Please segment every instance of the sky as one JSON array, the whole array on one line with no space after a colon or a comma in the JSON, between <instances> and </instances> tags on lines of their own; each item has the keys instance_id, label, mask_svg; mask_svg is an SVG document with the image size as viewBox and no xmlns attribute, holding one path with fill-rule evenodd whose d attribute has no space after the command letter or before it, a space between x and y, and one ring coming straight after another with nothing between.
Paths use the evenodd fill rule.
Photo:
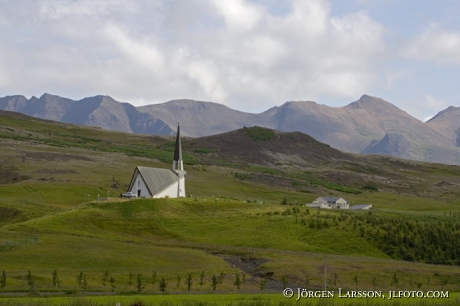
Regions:
<instances>
[{"instance_id":1,"label":"sky","mask_svg":"<svg viewBox=\"0 0 460 306\"><path fill-rule=\"evenodd\" d=\"M333 107L345 106L366 94L384 99L417 118L424 121L449 106L460 107L460 1L454 0L178 0L0 0L0 97L20 94L28 98L48 93L76 100L97 95L108 95L121 102L128 102L136 106L165 102L176 99L190 99L220 103L240 111L259 113L288 101L312 101Z\"/></svg>"}]
</instances>

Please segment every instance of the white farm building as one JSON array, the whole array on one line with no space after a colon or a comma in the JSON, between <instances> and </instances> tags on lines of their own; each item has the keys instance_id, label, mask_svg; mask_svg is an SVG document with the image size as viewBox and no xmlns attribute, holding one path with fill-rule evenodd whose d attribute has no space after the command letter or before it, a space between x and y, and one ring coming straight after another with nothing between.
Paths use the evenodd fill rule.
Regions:
<instances>
[{"instance_id":1,"label":"white farm building","mask_svg":"<svg viewBox=\"0 0 460 306\"><path fill-rule=\"evenodd\" d=\"M349 201L343 198L339 197L319 197L310 204L306 205L313 208L334 209L349 209Z\"/></svg>"},{"instance_id":2,"label":"white farm building","mask_svg":"<svg viewBox=\"0 0 460 306\"><path fill-rule=\"evenodd\" d=\"M344 198L338 197L319 197L310 204L306 204L306 206L311 208L328 209L340 209L363 210L368 210L372 209L372 204L361 204L350 207L350 202Z\"/></svg>"},{"instance_id":3,"label":"white farm building","mask_svg":"<svg viewBox=\"0 0 460 306\"><path fill-rule=\"evenodd\" d=\"M180 128L178 125L172 169L168 169L145 167L140 166L136 167L128 189L128 192L136 193L138 197L153 198L177 198L186 196L185 189L185 178L186 172L184 169L182 155L180 132Z\"/></svg>"}]
</instances>

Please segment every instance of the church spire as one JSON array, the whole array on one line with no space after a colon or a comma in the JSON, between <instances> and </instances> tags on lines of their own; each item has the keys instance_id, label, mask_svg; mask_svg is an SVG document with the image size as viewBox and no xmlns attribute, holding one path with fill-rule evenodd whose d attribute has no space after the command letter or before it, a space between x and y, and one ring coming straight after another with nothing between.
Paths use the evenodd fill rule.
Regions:
<instances>
[{"instance_id":1,"label":"church spire","mask_svg":"<svg viewBox=\"0 0 460 306\"><path fill-rule=\"evenodd\" d=\"M178 123L178 125L176 139L175 150L174 155L173 166L173 170L176 171L184 171L183 165L182 154L181 142L180 133L180 127Z\"/></svg>"}]
</instances>

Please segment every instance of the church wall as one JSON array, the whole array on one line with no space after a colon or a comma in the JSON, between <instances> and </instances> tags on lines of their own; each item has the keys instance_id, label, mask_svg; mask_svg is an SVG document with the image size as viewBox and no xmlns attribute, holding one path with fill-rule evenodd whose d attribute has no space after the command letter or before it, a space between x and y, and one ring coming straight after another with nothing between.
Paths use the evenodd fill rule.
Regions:
<instances>
[{"instance_id":1,"label":"church wall","mask_svg":"<svg viewBox=\"0 0 460 306\"><path fill-rule=\"evenodd\" d=\"M151 197L152 196L149 191L144 181L140 175L141 174L137 173L134 179L134 183L132 187L129 191L134 193L138 195L138 197L147 197ZM140 196L139 195L139 189L140 191Z\"/></svg>"},{"instance_id":2,"label":"church wall","mask_svg":"<svg viewBox=\"0 0 460 306\"><path fill-rule=\"evenodd\" d=\"M185 177L181 177L183 178L180 178L179 183L179 188L180 188L178 192L178 197L186 197L185 182Z\"/></svg>"},{"instance_id":3,"label":"church wall","mask_svg":"<svg viewBox=\"0 0 460 306\"><path fill-rule=\"evenodd\" d=\"M178 190L179 183L177 182L168 187L164 190L157 194L152 197L155 198L163 198L167 197L172 198L177 198Z\"/></svg>"},{"instance_id":4,"label":"church wall","mask_svg":"<svg viewBox=\"0 0 460 306\"><path fill-rule=\"evenodd\" d=\"M178 181L167 188L163 191L152 197L155 198L162 198L166 197L173 198L184 197L186 196L185 191L185 178L183 177L178 180Z\"/></svg>"}]
</instances>

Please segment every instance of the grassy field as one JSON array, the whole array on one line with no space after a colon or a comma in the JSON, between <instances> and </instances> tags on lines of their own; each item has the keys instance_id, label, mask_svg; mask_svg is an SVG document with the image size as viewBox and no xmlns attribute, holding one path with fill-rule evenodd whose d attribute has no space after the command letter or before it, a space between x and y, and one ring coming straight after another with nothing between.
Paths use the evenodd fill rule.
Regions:
<instances>
[{"instance_id":1,"label":"grassy field","mask_svg":"<svg viewBox=\"0 0 460 306\"><path fill-rule=\"evenodd\" d=\"M238 306L242 305L251 306L272 306L311 305L316 305L320 306L325 305L339 306L364 305L376 306L419 305L458 305L460 298L457 294L450 294L449 298L437 299L413 299L409 298L395 299L388 299L388 297L381 299L376 298L362 299L339 298L337 291L335 297L331 298L318 298L302 299L296 300L297 298L288 299L279 294L215 294L173 295L108 296L90 297L63 297L41 298L0 299L1 305L10 306L66 305L79 306L95 306L122 305L149 305L180 306L184 305L191 306Z\"/></svg>"},{"instance_id":2,"label":"grassy field","mask_svg":"<svg viewBox=\"0 0 460 306\"><path fill-rule=\"evenodd\" d=\"M147 199L125 200L118 198L124 192L136 165L169 168L172 155L172 139L167 138L124 134L37 120L0 117L0 170L2 174L0 186L0 272L6 271L6 285L0 289L0 305L15 305L24 299L5 299L10 294L22 295L32 293L72 296L61 303L74 303L75 295L108 294L115 293L132 295L113 298L132 301L139 297L152 304L195 303L202 293L212 305L223 305L219 300L222 293L233 293L222 297L228 305L239 305L240 300L255 299L254 303L289 303L280 295L284 286L319 289L324 286L324 269L326 265L326 282L329 289L372 290L443 290L458 291L460 283L460 268L452 254L456 249L440 252L448 247L423 240L427 233L413 228L432 229L438 235L432 239L456 242L460 229L457 185L459 168L442 165L421 164L413 169L406 165L385 169L388 181L407 172L408 186L395 192L388 188L360 189L358 183L339 181L329 182L325 173L331 170L331 164L299 173L299 167L295 168L206 160L201 160L203 154L215 154L211 151L187 152L187 199ZM372 203L374 208L372 212L342 212L309 210L303 205L322 195L344 196L353 203ZM159 282L163 277L167 283L166 295L160 295ZM93 297L97 303L113 303L112 297ZM189 273L192 278L191 295L183 295L188 292L185 280ZM389 233L395 236L395 244L385 248ZM45 300L38 298L37 303L60 303L60 298ZM249 178L264 175L274 183ZM59 276L60 286L53 284L53 271ZM219 279L215 292L212 283L213 275ZM86 285L77 282L78 275L84 275ZM416 246L431 245L431 249L418 250ZM415 192L410 188L426 189L425 193ZM260 143L270 141L271 133L266 140L254 139ZM235 283L238 275L241 282L239 290ZM348 303L343 299L336 302L339 306ZM442 263L437 265L425 263L431 261ZM375 171L363 166L364 172ZM297 184L290 184L295 177Z\"/></svg>"},{"instance_id":3,"label":"grassy field","mask_svg":"<svg viewBox=\"0 0 460 306\"><path fill-rule=\"evenodd\" d=\"M235 276L244 274L247 281L240 290L253 292L260 290L261 276L271 273L269 290L281 290L283 278L287 278L287 283L298 286L321 287L324 281L324 261L328 266L327 282L335 287L371 289L375 287L388 290L394 287L413 289L420 283L421 288L430 289L448 288L453 291L460 283L458 266L431 265L393 260L368 239L362 236L344 221L341 225L320 229L302 225L301 218L315 220L317 213L306 209L297 215L283 213L299 206L271 204L246 203L242 200L189 198L185 199L172 199L104 200L92 202L62 212L4 226L0 233L4 239L9 239L10 248L2 252L2 269L8 271L8 289L13 290L27 290L26 274L29 269L36 277L36 290L54 290L51 276L55 268L59 272L62 290L81 290L75 280L81 270L86 274L88 282L87 290L107 290L102 281L103 273L107 270L116 279L117 291L127 292L135 291L134 279L129 280L129 275L140 274L147 292L158 292L158 284L152 285L153 272L169 282L168 292L184 292L186 274L191 273L195 283L193 291L211 291L211 275L225 274L220 290L235 290ZM37 236L39 241L14 244L15 234L18 238ZM202 271L206 277L203 286L196 285ZM333 218L336 212L320 212L323 217ZM392 285L394 273L398 275L399 285ZM247 263L257 265L252 269L245 268ZM448 277L448 282L443 284L443 277ZM178 275L183 279L176 285Z\"/></svg>"}]
</instances>

